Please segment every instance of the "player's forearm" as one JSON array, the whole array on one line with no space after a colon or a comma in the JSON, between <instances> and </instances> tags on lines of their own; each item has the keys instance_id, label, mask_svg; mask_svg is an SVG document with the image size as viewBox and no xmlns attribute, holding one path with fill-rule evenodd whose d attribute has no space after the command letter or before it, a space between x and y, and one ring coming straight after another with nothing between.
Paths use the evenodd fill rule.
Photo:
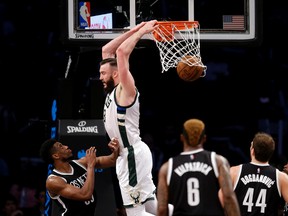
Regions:
<instances>
[{"instance_id":1,"label":"player's forearm","mask_svg":"<svg viewBox=\"0 0 288 216\"><path fill-rule=\"evenodd\" d=\"M108 157L109 157L108 161L109 161L107 165L107 166L112 167L110 166L115 166L116 165L116 161L119 154L118 151L114 151L116 152L112 152Z\"/></svg>"},{"instance_id":2,"label":"player's forearm","mask_svg":"<svg viewBox=\"0 0 288 216\"><path fill-rule=\"evenodd\" d=\"M93 167L88 167L87 170L87 177L85 182L82 188L81 189L81 193L80 191L83 200L90 200L92 197L94 189L95 177L95 168Z\"/></svg>"},{"instance_id":3,"label":"player's forearm","mask_svg":"<svg viewBox=\"0 0 288 216\"><path fill-rule=\"evenodd\" d=\"M108 58L114 58L116 53L117 48L128 38L133 34L135 33L135 29L132 29L124 33L116 38L112 40L108 43L102 47L102 57L103 59Z\"/></svg>"},{"instance_id":4,"label":"player's forearm","mask_svg":"<svg viewBox=\"0 0 288 216\"><path fill-rule=\"evenodd\" d=\"M132 35L144 26L146 22L141 22L143 23L138 24L128 31L117 37L112 40L104 46L102 48L102 57L103 59L107 58L111 58L115 57L116 51L121 44Z\"/></svg>"},{"instance_id":5,"label":"player's forearm","mask_svg":"<svg viewBox=\"0 0 288 216\"><path fill-rule=\"evenodd\" d=\"M224 200L224 206L225 212L227 216L240 216L240 211L236 197L237 196L232 195L228 197Z\"/></svg>"},{"instance_id":6,"label":"player's forearm","mask_svg":"<svg viewBox=\"0 0 288 216\"><path fill-rule=\"evenodd\" d=\"M116 161L118 156L118 151L114 152L113 151L110 155L104 156L99 157L99 163L97 167L98 168L103 168L114 167L116 165Z\"/></svg>"},{"instance_id":7,"label":"player's forearm","mask_svg":"<svg viewBox=\"0 0 288 216\"><path fill-rule=\"evenodd\" d=\"M139 30L140 31L136 32L124 41L119 47L116 52L117 52L117 56L121 56L120 55L128 59L130 55L134 49L136 45L141 38L144 34Z\"/></svg>"}]
</instances>

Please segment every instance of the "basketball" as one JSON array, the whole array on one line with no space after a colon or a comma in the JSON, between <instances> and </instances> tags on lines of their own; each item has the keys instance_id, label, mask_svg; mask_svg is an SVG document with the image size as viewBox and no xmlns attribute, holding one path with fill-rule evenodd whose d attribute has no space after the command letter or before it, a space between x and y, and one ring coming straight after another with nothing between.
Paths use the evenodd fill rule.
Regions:
<instances>
[{"instance_id":1,"label":"basketball","mask_svg":"<svg viewBox=\"0 0 288 216\"><path fill-rule=\"evenodd\" d=\"M204 67L197 65L191 65L194 63L199 61L199 58L195 56L184 56L180 62L179 60L179 62L176 69L177 69L178 76L183 80L189 82L197 80L202 75L204 71ZM186 61L187 63L184 62Z\"/></svg>"}]
</instances>

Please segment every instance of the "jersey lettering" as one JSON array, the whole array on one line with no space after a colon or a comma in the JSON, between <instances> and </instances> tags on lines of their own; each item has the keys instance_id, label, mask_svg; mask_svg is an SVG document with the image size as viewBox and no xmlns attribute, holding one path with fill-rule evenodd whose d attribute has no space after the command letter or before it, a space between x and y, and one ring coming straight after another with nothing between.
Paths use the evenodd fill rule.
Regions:
<instances>
[{"instance_id":1,"label":"jersey lettering","mask_svg":"<svg viewBox=\"0 0 288 216\"><path fill-rule=\"evenodd\" d=\"M181 165L174 169L174 172L181 176L187 172L193 172L197 171L202 173L206 175L212 170L212 167L204 163L200 162L191 162L182 164Z\"/></svg>"},{"instance_id":2,"label":"jersey lettering","mask_svg":"<svg viewBox=\"0 0 288 216\"><path fill-rule=\"evenodd\" d=\"M106 121L106 111L109 107L112 101L109 96L107 96L104 107L103 114L103 118L104 124Z\"/></svg>"}]
</instances>

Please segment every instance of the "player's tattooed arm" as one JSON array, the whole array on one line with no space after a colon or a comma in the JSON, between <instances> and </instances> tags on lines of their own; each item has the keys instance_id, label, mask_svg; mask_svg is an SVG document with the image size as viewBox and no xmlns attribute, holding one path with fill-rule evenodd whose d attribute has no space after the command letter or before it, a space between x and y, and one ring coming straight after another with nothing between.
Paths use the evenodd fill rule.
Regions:
<instances>
[{"instance_id":1,"label":"player's tattooed arm","mask_svg":"<svg viewBox=\"0 0 288 216\"><path fill-rule=\"evenodd\" d=\"M233 185L232 180L230 174L230 165L226 158L223 157L219 155L216 156L218 157L216 157L219 175L218 179L221 191L219 193L219 198L224 209L226 215L236 216L240 216L240 211L237 199L235 193L233 189Z\"/></svg>"}]
</instances>

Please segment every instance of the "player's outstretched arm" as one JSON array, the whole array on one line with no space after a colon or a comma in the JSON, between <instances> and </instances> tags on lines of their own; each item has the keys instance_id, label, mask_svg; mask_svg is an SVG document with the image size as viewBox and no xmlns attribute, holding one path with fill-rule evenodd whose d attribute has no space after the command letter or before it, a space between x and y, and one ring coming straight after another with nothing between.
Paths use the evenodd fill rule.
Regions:
<instances>
[{"instance_id":1,"label":"player's outstretched arm","mask_svg":"<svg viewBox=\"0 0 288 216\"><path fill-rule=\"evenodd\" d=\"M119 142L117 138L113 138L108 144L108 146L110 149L111 150L111 154L106 156L101 156L97 157L97 162L95 166L98 168L105 168L112 167L116 165L116 161L119 154Z\"/></svg>"},{"instance_id":2,"label":"player's outstretched arm","mask_svg":"<svg viewBox=\"0 0 288 216\"><path fill-rule=\"evenodd\" d=\"M156 27L156 20L150 20L152 21L144 22L138 25L141 27L122 43L121 44L118 48L116 52L117 58L117 62L121 89L120 103L124 103L124 105L130 104L134 101L136 93L136 91L134 79L129 69L129 58L137 43L142 37L144 35L153 31ZM125 100L123 99L127 100L125 102L121 101L121 100Z\"/></svg>"}]
</instances>

